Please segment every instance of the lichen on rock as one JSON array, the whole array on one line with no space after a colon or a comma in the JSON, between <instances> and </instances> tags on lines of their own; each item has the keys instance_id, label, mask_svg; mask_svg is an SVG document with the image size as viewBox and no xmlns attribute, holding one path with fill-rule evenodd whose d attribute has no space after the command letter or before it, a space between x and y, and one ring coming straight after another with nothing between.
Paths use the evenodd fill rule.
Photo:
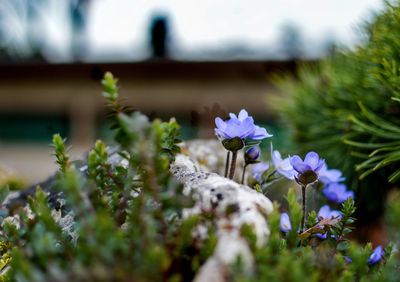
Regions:
<instances>
[{"instance_id":1,"label":"lichen on rock","mask_svg":"<svg viewBox=\"0 0 400 282\"><path fill-rule=\"evenodd\" d=\"M245 270L251 271L253 259L250 249L245 239L241 237L241 229L245 224L252 227L256 236L258 246L264 245L267 241L270 231L267 224L267 217L273 210L272 202L262 194L245 185L240 184L210 171L218 169L218 164L207 156L219 156L218 146L209 146L210 142L204 141L191 142L195 148L204 148L208 153L199 164L200 154L195 154L193 159L190 153L194 151L190 144L185 144L185 154L178 154L171 166L170 171L184 186L184 193L192 194L195 199L195 205L183 211L183 217L204 213L212 213L214 217L218 241L214 253L201 268L194 281L222 281L230 264L234 263L240 255Z\"/></svg>"}]
</instances>

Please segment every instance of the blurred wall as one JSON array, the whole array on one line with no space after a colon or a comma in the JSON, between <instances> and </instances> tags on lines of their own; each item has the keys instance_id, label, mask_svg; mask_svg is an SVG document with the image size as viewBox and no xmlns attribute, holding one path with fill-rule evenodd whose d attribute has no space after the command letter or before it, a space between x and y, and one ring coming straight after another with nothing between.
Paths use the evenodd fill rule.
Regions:
<instances>
[{"instance_id":1,"label":"blurred wall","mask_svg":"<svg viewBox=\"0 0 400 282\"><path fill-rule=\"evenodd\" d=\"M72 147L71 153L76 158L80 157L93 143L99 136L103 137L101 129L105 127L105 111L100 81L104 71L112 71L120 80L120 93L127 105L155 117L166 117L174 116L189 129L198 128L196 136L203 137L213 136L214 117L218 114L222 115L245 108L259 120L270 119L268 107L265 103L265 95L276 91L269 80L271 74L294 72L296 63L292 62L182 62L163 60L154 60L139 63L119 64L5 65L0 66L0 162L12 167L22 174L29 182L35 182L43 179L54 171L55 167L51 149L48 145L51 141L51 134L59 132L68 139Z\"/></svg>"}]
</instances>

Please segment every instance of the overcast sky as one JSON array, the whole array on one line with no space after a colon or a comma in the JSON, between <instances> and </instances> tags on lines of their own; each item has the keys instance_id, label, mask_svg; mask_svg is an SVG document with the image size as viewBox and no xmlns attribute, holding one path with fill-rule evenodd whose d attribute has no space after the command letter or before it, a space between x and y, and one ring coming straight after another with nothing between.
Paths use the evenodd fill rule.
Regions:
<instances>
[{"instance_id":1,"label":"overcast sky","mask_svg":"<svg viewBox=\"0 0 400 282\"><path fill-rule=\"evenodd\" d=\"M297 25L302 31L303 37L311 42L322 41L333 38L344 44L351 44L355 42L357 24L364 18L368 18L372 11L379 9L382 5L381 0L199 0L195 1L183 0L97 0L93 2L90 16L89 37L92 51L96 54L117 49L123 52L128 52L135 48L140 53L146 48L148 27L153 14L162 13L169 15L172 42L181 50L195 52L200 49L213 49L222 48L233 44L259 47L270 46L278 41L283 24L290 22Z\"/></svg>"},{"instance_id":2,"label":"overcast sky","mask_svg":"<svg viewBox=\"0 0 400 282\"><path fill-rule=\"evenodd\" d=\"M150 0L92 0L88 25L87 35L89 46L89 61L108 60L108 56L123 60L144 59L148 54L148 31L152 16L156 14L164 14L168 15L171 34L171 41L174 47L176 57L199 53L203 50L221 50L234 47L244 47L256 50L267 50L277 44L281 35L282 26L287 23L292 23L300 29L307 48L312 48L322 44L329 39L334 39L340 43L350 46L356 42L357 37L356 26L364 19L368 19L372 13L382 7L382 0ZM56 58L66 44L68 36L56 28L55 22L62 24L64 20L61 14L54 13L53 19L49 20L48 31L52 34L49 55L53 51ZM54 6L60 5L59 0L53 0Z\"/></svg>"}]
</instances>

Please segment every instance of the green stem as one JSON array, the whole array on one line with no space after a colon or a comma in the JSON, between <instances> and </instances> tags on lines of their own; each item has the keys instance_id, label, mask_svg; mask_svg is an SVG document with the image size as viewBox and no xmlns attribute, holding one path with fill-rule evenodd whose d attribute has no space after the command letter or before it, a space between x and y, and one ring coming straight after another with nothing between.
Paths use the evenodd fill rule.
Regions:
<instances>
[{"instance_id":1,"label":"green stem","mask_svg":"<svg viewBox=\"0 0 400 282\"><path fill-rule=\"evenodd\" d=\"M237 151L232 151L232 159L230 169L229 178L232 179L233 179L235 171L236 165L237 155Z\"/></svg>"},{"instance_id":2,"label":"green stem","mask_svg":"<svg viewBox=\"0 0 400 282\"><path fill-rule=\"evenodd\" d=\"M249 164L245 164L243 168L242 179L241 184L244 184L245 176L246 169L248 165Z\"/></svg>"},{"instance_id":3,"label":"green stem","mask_svg":"<svg viewBox=\"0 0 400 282\"><path fill-rule=\"evenodd\" d=\"M229 168L230 154L230 150L229 152L228 150L226 159L225 170L224 177L227 177L228 175Z\"/></svg>"},{"instance_id":4,"label":"green stem","mask_svg":"<svg viewBox=\"0 0 400 282\"><path fill-rule=\"evenodd\" d=\"M302 192L302 211L301 228L301 233L305 230L305 226L306 210L306 186L302 185L301 184Z\"/></svg>"}]
</instances>

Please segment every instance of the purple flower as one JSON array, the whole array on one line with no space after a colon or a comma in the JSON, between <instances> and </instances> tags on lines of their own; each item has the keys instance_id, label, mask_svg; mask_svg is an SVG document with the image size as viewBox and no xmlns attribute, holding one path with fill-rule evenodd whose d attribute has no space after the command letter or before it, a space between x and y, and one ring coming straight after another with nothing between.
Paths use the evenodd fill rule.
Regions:
<instances>
[{"instance_id":1,"label":"purple flower","mask_svg":"<svg viewBox=\"0 0 400 282\"><path fill-rule=\"evenodd\" d=\"M322 191L326 198L333 202L338 203L342 203L348 199L349 197L354 198L354 192L352 191L348 191L346 185L338 183L330 183L324 187L323 191Z\"/></svg>"},{"instance_id":2,"label":"purple flower","mask_svg":"<svg viewBox=\"0 0 400 282\"><path fill-rule=\"evenodd\" d=\"M245 158L246 162L250 162L255 161L259 158L260 154L260 150L258 146L253 146L247 150L245 154Z\"/></svg>"},{"instance_id":3,"label":"purple flower","mask_svg":"<svg viewBox=\"0 0 400 282\"><path fill-rule=\"evenodd\" d=\"M327 205L325 205L321 207L317 215L319 219L320 218L324 219L327 218L334 218L339 217L339 219L342 215L340 211L336 210L331 210L329 206Z\"/></svg>"},{"instance_id":4,"label":"purple flower","mask_svg":"<svg viewBox=\"0 0 400 282\"><path fill-rule=\"evenodd\" d=\"M304 161L297 155L290 157L290 163L296 171L300 174L302 174L308 171L313 171L316 173L321 169L325 162L324 160L319 158L318 154L314 152L308 152L306 156L304 160Z\"/></svg>"},{"instance_id":5,"label":"purple flower","mask_svg":"<svg viewBox=\"0 0 400 282\"><path fill-rule=\"evenodd\" d=\"M293 168L290 162L289 158L282 159L280 152L276 150L272 152L272 161L275 168L278 173L291 180L294 180L294 176L298 174L297 173Z\"/></svg>"},{"instance_id":6,"label":"purple flower","mask_svg":"<svg viewBox=\"0 0 400 282\"><path fill-rule=\"evenodd\" d=\"M243 109L242 109L237 117L234 113L230 113L230 119L225 121L218 117L215 120L216 127L215 132L218 137L224 139L231 139L237 137L244 139L248 138L254 140L261 140L265 138L271 137L273 135L268 134L266 130L254 124L253 118Z\"/></svg>"},{"instance_id":7,"label":"purple flower","mask_svg":"<svg viewBox=\"0 0 400 282\"><path fill-rule=\"evenodd\" d=\"M374 249L368 260L368 264L371 266L379 262L382 258L384 254L384 253L383 249L381 245L380 245Z\"/></svg>"},{"instance_id":8,"label":"purple flower","mask_svg":"<svg viewBox=\"0 0 400 282\"><path fill-rule=\"evenodd\" d=\"M352 263L352 259L348 256L343 256L344 259L347 264L348 264Z\"/></svg>"},{"instance_id":9,"label":"purple flower","mask_svg":"<svg viewBox=\"0 0 400 282\"><path fill-rule=\"evenodd\" d=\"M335 210L331 210L329 206L327 205L325 205L321 207L317 215L318 219L323 220L321 219L330 218L334 218L339 217L339 219L342 215L340 211ZM327 232L323 233L325 234L317 233L316 236L317 237L322 240L327 238Z\"/></svg>"},{"instance_id":10,"label":"purple flower","mask_svg":"<svg viewBox=\"0 0 400 282\"><path fill-rule=\"evenodd\" d=\"M292 230L292 228L289 216L288 214L284 212L284 213L281 214L280 221L280 230L285 233L286 233Z\"/></svg>"},{"instance_id":11,"label":"purple flower","mask_svg":"<svg viewBox=\"0 0 400 282\"><path fill-rule=\"evenodd\" d=\"M298 173L295 177L296 182L302 186L306 186L311 183L313 183L318 180L318 173L320 169L321 169L325 162L324 160L319 158L318 154L314 152L309 152L305 157L304 161L297 155L290 157L290 163L295 171Z\"/></svg>"},{"instance_id":12,"label":"purple flower","mask_svg":"<svg viewBox=\"0 0 400 282\"><path fill-rule=\"evenodd\" d=\"M320 239L323 240L325 240L327 237L327 232L323 233L324 234L320 233L316 233L315 236Z\"/></svg>"},{"instance_id":13,"label":"purple flower","mask_svg":"<svg viewBox=\"0 0 400 282\"><path fill-rule=\"evenodd\" d=\"M342 172L340 170L334 169L328 169L326 164L324 164L321 168L319 172L319 179L322 183L327 184L333 183L337 183L342 181L346 179L342 176Z\"/></svg>"},{"instance_id":14,"label":"purple flower","mask_svg":"<svg viewBox=\"0 0 400 282\"><path fill-rule=\"evenodd\" d=\"M262 177L263 173L269 169L269 164L264 162L261 162L254 165L252 165L252 174L255 179L259 182L260 182Z\"/></svg>"}]
</instances>

